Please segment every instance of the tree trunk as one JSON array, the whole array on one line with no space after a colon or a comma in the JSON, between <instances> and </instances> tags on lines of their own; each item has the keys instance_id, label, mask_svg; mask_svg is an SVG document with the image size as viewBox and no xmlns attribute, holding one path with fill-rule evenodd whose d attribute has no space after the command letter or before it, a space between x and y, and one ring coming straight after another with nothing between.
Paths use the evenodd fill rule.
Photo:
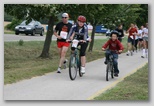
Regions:
<instances>
[{"instance_id":1,"label":"tree trunk","mask_svg":"<svg viewBox=\"0 0 154 106\"><path fill-rule=\"evenodd\" d=\"M88 52L92 52L94 43L94 39L96 26L95 24L91 26L93 26L93 28L91 36L92 41L91 42L89 47Z\"/></svg>"},{"instance_id":2,"label":"tree trunk","mask_svg":"<svg viewBox=\"0 0 154 106\"><path fill-rule=\"evenodd\" d=\"M45 40L43 49L41 54L40 57L45 58L49 58L49 53L50 45L52 41L51 38L52 40L53 30L54 22L54 18L55 17L51 16L49 18L48 24L48 28Z\"/></svg>"}]
</instances>

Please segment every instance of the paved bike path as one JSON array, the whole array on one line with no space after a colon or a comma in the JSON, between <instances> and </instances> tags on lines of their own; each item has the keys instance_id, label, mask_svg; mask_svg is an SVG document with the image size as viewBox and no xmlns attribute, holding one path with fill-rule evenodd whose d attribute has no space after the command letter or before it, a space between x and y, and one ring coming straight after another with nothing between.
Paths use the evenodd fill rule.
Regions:
<instances>
[{"instance_id":1,"label":"paved bike path","mask_svg":"<svg viewBox=\"0 0 154 106\"><path fill-rule=\"evenodd\" d=\"M75 81L71 81L69 77L68 70L69 69L62 70L62 71L61 75L55 72L49 73L45 75L26 80L21 81L17 83L12 84L8 84L4 86L4 100L87 100L92 99L96 96L108 89L112 88L113 87L125 77L135 72L138 68L142 66L146 63L148 62L148 58L141 58L141 52L137 52L139 53L134 53L134 55L132 56L128 56L124 53L119 56L119 67L120 73L118 78L111 79L111 77L108 82L105 79L105 73L106 65L103 64L104 60L104 58L100 59L87 63L86 68L86 73L82 78L78 76L77 77Z\"/></svg>"}]
</instances>

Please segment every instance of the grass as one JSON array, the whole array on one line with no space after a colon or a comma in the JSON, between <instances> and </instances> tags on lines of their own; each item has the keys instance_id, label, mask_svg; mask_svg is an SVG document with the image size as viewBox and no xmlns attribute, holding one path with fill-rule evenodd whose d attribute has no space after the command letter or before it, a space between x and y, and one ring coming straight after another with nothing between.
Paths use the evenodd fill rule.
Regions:
<instances>
[{"instance_id":1,"label":"grass","mask_svg":"<svg viewBox=\"0 0 154 106\"><path fill-rule=\"evenodd\" d=\"M57 47L55 41L52 41L52 45L51 43L49 54L50 52L50 58L46 59L44 59L38 58L42 51L42 50L44 43L43 41L31 41L25 42L24 40L23 46L21 46L17 43L19 42L4 42L4 84L9 84L17 82L21 80L28 79L29 79L36 76L40 76L50 72L56 71L58 66L59 58ZM88 52L86 53L87 57L87 62L88 62L104 57L104 52L102 52L101 48L103 44L108 40L106 39L97 39L99 40L95 40L93 51L94 52ZM67 53L66 58L69 59L70 53L70 48L69 51ZM123 42L124 44L126 43L126 39L125 38Z\"/></svg>"},{"instance_id":2,"label":"grass","mask_svg":"<svg viewBox=\"0 0 154 106\"><path fill-rule=\"evenodd\" d=\"M14 31L4 30L4 34L15 34L15 32Z\"/></svg>"},{"instance_id":3,"label":"grass","mask_svg":"<svg viewBox=\"0 0 154 106\"><path fill-rule=\"evenodd\" d=\"M118 84L113 88L107 91L99 96L93 99L98 100L149 100L148 89L148 62L144 67L140 69L135 73L132 75L125 78L124 81L123 81Z\"/></svg>"}]
</instances>

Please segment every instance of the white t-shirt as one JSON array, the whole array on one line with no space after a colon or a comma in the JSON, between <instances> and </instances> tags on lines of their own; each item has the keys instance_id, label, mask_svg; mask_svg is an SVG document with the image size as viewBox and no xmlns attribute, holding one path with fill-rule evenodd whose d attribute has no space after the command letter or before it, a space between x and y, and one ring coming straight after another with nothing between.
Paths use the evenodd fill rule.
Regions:
<instances>
[{"instance_id":1,"label":"white t-shirt","mask_svg":"<svg viewBox=\"0 0 154 106\"><path fill-rule=\"evenodd\" d=\"M141 38L144 36L142 34L143 30L138 30L138 32L139 36L137 37Z\"/></svg>"},{"instance_id":2,"label":"white t-shirt","mask_svg":"<svg viewBox=\"0 0 154 106\"><path fill-rule=\"evenodd\" d=\"M148 29L147 28L143 28L143 37L148 37Z\"/></svg>"}]
</instances>

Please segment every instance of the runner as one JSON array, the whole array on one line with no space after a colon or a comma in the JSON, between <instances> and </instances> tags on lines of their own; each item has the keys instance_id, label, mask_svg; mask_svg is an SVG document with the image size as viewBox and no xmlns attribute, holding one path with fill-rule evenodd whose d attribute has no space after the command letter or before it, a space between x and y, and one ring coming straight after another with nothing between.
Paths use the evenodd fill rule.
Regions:
<instances>
[{"instance_id":1,"label":"runner","mask_svg":"<svg viewBox=\"0 0 154 106\"><path fill-rule=\"evenodd\" d=\"M139 52L143 47L143 29L144 27L142 25L138 31L139 40L138 42Z\"/></svg>"},{"instance_id":2,"label":"runner","mask_svg":"<svg viewBox=\"0 0 154 106\"><path fill-rule=\"evenodd\" d=\"M135 42L134 46L137 53L137 49L139 37L138 33L136 34L135 35ZM136 24L135 27L138 31L139 30ZM133 51L134 51L134 50L133 49Z\"/></svg>"},{"instance_id":3,"label":"runner","mask_svg":"<svg viewBox=\"0 0 154 106\"><path fill-rule=\"evenodd\" d=\"M129 56L131 52L131 55L133 55L133 49L134 51L133 47L135 43L135 36L138 32L137 29L136 29L134 24L132 22L130 26L130 27L127 31L128 34L129 32L128 41L128 49L127 47L128 51L126 55Z\"/></svg>"},{"instance_id":4,"label":"runner","mask_svg":"<svg viewBox=\"0 0 154 106\"><path fill-rule=\"evenodd\" d=\"M121 43L122 41L123 36L124 37L123 25L121 24L118 26L119 27L114 30L118 31L119 34L118 39Z\"/></svg>"},{"instance_id":5,"label":"runner","mask_svg":"<svg viewBox=\"0 0 154 106\"><path fill-rule=\"evenodd\" d=\"M60 57L59 66L57 70L57 73L61 73L61 68L63 63L64 64L64 68L66 68L66 64L67 60L65 58L66 53L70 44L67 42L66 41L67 36L72 26L72 24L70 23L68 23L69 16L68 13L63 13L62 16L62 22L59 22L56 26L54 31L54 35L57 37L57 45L59 52Z\"/></svg>"},{"instance_id":6,"label":"runner","mask_svg":"<svg viewBox=\"0 0 154 106\"><path fill-rule=\"evenodd\" d=\"M141 58L145 58L145 55L148 55L148 24L147 22L144 29L143 27L143 53L141 57Z\"/></svg>"},{"instance_id":7,"label":"runner","mask_svg":"<svg viewBox=\"0 0 154 106\"><path fill-rule=\"evenodd\" d=\"M89 37L88 34L88 28L86 24L85 25L86 19L84 16L78 16L77 23L76 25L73 25L69 33L68 38L68 39L72 40L74 39L79 40L83 43L79 43L78 46L80 45L81 46L80 50L81 62L81 71L84 75L85 71L86 59L85 53L88 45L88 43L86 42ZM74 49L74 48L72 47L71 49L73 53ZM91 39L88 40L91 41Z\"/></svg>"}]
</instances>

